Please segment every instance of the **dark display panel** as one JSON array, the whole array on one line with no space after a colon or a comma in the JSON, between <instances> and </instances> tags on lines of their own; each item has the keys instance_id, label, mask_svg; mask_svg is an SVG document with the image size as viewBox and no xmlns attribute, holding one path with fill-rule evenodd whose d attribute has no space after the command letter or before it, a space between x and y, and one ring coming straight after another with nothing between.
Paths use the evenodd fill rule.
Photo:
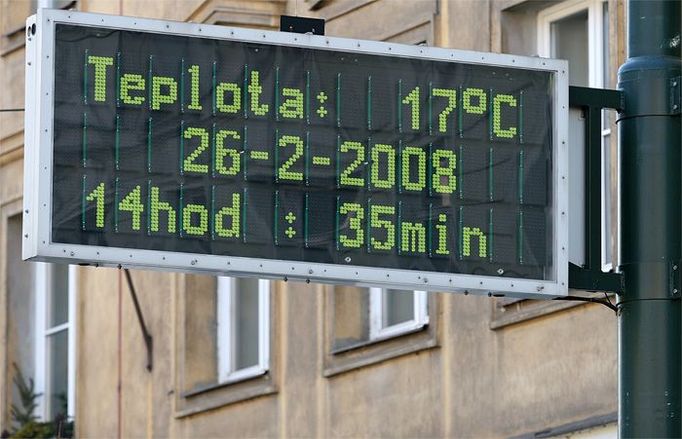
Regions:
<instances>
[{"instance_id":1,"label":"dark display panel","mask_svg":"<svg viewBox=\"0 0 682 439\"><path fill-rule=\"evenodd\" d=\"M168 35L58 24L56 33L52 242L455 273L547 279L552 261L552 152L551 73L529 70Z\"/></svg>"}]
</instances>

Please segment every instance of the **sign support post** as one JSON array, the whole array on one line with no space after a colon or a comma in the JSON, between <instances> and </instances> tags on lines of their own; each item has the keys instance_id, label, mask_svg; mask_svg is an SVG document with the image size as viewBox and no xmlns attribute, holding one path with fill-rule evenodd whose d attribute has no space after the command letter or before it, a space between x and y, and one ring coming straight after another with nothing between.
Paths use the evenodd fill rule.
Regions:
<instances>
[{"instance_id":1,"label":"sign support post","mask_svg":"<svg viewBox=\"0 0 682 439\"><path fill-rule=\"evenodd\" d=\"M619 88L624 92L625 110L620 116L619 131L621 162L621 268L625 277L625 291L619 298L619 437L680 437L682 433L681 401L682 381L680 282L681 234L681 191L680 168L681 164L680 85L680 22L681 0L630 0L628 15L628 59L619 72Z\"/></svg>"}]
</instances>

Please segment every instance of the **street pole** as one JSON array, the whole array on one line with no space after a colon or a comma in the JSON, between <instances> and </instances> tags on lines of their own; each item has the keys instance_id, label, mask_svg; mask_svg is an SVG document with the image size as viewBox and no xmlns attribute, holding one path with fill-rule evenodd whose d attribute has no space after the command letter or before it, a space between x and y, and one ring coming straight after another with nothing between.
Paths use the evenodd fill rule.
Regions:
<instances>
[{"instance_id":1,"label":"street pole","mask_svg":"<svg viewBox=\"0 0 682 439\"><path fill-rule=\"evenodd\" d=\"M682 437L682 358L681 351L682 335L680 297L681 219L682 212L681 183L682 164L680 110L680 44L681 0L630 0L628 4L628 60L620 67L618 88L623 90L625 111L620 115L619 125L621 217L621 267L625 281L625 291L619 298L619 437Z\"/></svg>"}]
</instances>

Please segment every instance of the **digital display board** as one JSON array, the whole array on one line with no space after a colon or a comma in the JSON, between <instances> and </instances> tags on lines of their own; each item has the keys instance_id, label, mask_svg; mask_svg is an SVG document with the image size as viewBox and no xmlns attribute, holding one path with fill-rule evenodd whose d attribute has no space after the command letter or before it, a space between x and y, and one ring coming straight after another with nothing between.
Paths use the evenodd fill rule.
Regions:
<instances>
[{"instance_id":1,"label":"digital display board","mask_svg":"<svg viewBox=\"0 0 682 439\"><path fill-rule=\"evenodd\" d=\"M515 67L516 60L503 66L428 57L409 57L390 54L402 50L433 51L437 49L392 45L379 52L327 48L330 38L288 35L285 40L316 39L321 47L267 41L279 34L248 30L263 41L228 37L235 30L206 26L195 33L219 32L223 37L199 37L116 26L55 20L48 25L53 33L51 156L49 243L107 249L145 250L157 255L182 253L223 258L250 258L254 261L290 261L316 267L366 267L418 274L472 275L536 281L558 281L557 226L556 71ZM119 263L140 264L123 258Z\"/></svg>"}]
</instances>

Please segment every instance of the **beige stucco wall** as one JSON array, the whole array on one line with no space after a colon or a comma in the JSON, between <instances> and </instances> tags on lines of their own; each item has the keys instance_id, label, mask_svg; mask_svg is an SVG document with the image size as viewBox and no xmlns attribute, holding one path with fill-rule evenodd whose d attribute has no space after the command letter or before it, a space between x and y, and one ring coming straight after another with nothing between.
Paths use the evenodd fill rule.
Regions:
<instances>
[{"instance_id":1,"label":"beige stucco wall","mask_svg":"<svg viewBox=\"0 0 682 439\"><path fill-rule=\"evenodd\" d=\"M184 275L133 271L133 277L147 325L154 338L154 367L151 373L146 370L146 352L123 273L114 269L79 268L77 315L77 427L80 437L187 437L364 437L502 437L524 434L616 411L616 318L613 312L597 305L583 305L491 331L493 299L440 294L436 297L438 320L435 345L368 366L325 377L328 291L320 285L277 282L272 298L276 317L272 342L275 354L274 393L179 417L178 402L180 398L178 350L183 345L179 336L185 280ZM506 0L330 0L320 9L308 12L304 0L298 0L298 12L328 17L327 34L415 43L421 41L458 48L532 53L533 36L504 33L503 20L526 20L531 12L505 13L506 8L523 2ZM284 10L294 13L294 2L265 2L177 0L145 1L82 0L78 7L83 10L184 20L190 18L222 23L241 17L242 24L266 27L277 21L270 17ZM0 113L0 276L0 394L6 395L9 387L7 337L8 257L6 253L7 216L19 213L22 184L22 114ZM0 83L7 84L0 95L0 108L23 107L23 47L0 55ZM7 418L8 398L0 398L0 431ZM183 340L192 339L191 327Z\"/></svg>"},{"instance_id":2,"label":"beige stucco wall","mask_svg":"<svg viewBox=\"0 0 682 439\"><path fill-rule=\"evenodd\" d=\"M175 420L173 414L174 388L173 335L173 275L135 272L134 279L154 342L154 372L145 371L146 354L125 282L122 287L122 343L118 346L118 272L108 269L84 269L79 310L78 428L83 437L115 436L118 426L116 416L119 399L116 388L120 355L122 384L120 399L122 437L255 437L269 436L300 437L501 437L519 435L616 411L616 317L611 311L596 305L583 306L495 331L489 329L491 299L441 294L439 298L442 324L439 346L327 378L323 376L324 293L321 286L292 283L278 285L275 295L281 321L273 341L279 351L278 386L276 393Z\"/></svg>"}]
</instances>

